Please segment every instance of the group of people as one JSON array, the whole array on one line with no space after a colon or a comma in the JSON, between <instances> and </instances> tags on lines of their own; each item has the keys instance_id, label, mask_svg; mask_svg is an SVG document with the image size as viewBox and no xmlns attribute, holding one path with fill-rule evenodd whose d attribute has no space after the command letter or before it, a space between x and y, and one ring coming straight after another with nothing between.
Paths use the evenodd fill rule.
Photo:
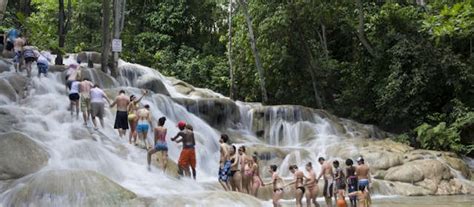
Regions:
<instances>
[{"instance_id":1,"label":"group of people","mask_svg":"<svg viewBox=\"0 0 474 207\"><path fill-rule=\"evenodd\" d=\"M1 36L3 47L4 52L14 52L14 56L13 60L16 73L17 72L22 71L23 67L25 67L27 72L27 76L31 77L32 65L35 61L37 63L38 73L38 78L42 74L47 75L50 61L52 60L52 56L50 52L45 50L40 52L36 47L30 45L26 38L22 35L20 31L16 29L11 29Z\"/></svg>"},{"instance_id":2,"label":"group of people","mask_svg":"<svg viewBox=\"0 0 474 207\"><path fill-rule=\"evenodd\" d=\"M117 129L120 137L126 136L127 130L130 129L129 136L129 144L140 145L147 149L147 158L148 168L150 171L151 156L156 153L160 153L159 162L159 166L166 172L168 159L168 148L166 138L168 129L165 127L166 117L162 117L158 119L156 127L153 127L153 122L150 110L150 106L146 104L141 107L139 103L149 91L143 89L141 97L137 98L135 95L127 96L125 90L120 90L113 103L101 88L97 84L93 84L88 78L81 78L81 73L78 65L71 64L66 74L66 89L69 95L71 115L74 116L75 111L77 119L79 116L79 105L83 115L84 125L88 126L88 120L92 119L94 130L99 130L95 118L99 118L102 128L104 127L105 101L110 108L115 107L117 108L114 125L114 129ZM196 169L195 140L192 126L183 121L179 121L177 126L180 131L170 140L178 143L182 143L183 147L178 163L179 171L179 175L192 176L196 180ZM149 130L153 131L154 142L152 146L147 140ZM137 143L137 138L141 142Z\"/></svg>"},{"instance_id":3,"label":"group of people","mask_svg":"<svg viewBox=\"0 0 474 207\"><path fill-rule=\"evenodd\" d=\"M296 206L301 207L303 197L306 197L307 206L320 206L316 200L319 190L318 182L322 177L324 181L323 194L327 206L333 206L332 196L337 207L343 207L348 206L345 197L348 195L351 207L366 207L370 206L369 185L371 182L369 166L368 168L362 156L357 159L358 166L353 166L353 160L348 158L345 162L347 168L342 168L338 160L334 160L332 164L321 157L317 160L321 166L321 171L318 176L313 168L311 161L305 165L306 175L303 171L299 170L297 165L293 165L289 166L289 170L294 176L294 180L286 185L283 180L278 174L276 165L269 166L269 173L272 174L270 183L264 183L260 174L260 167L258 163L258 156L255 152L252 156L247 156L245 146L240 146L237 151L236 145L228 145L229 137L223 134L220 139L220 166L218 175L220 184L227 191L235 191L257 196L259 188L266 185L271 185L273 189L272 201L274 206L280 206L279 201L283 196L284 190L287 186L294 186L296 202Z\"/></svg>"}]
</instances>

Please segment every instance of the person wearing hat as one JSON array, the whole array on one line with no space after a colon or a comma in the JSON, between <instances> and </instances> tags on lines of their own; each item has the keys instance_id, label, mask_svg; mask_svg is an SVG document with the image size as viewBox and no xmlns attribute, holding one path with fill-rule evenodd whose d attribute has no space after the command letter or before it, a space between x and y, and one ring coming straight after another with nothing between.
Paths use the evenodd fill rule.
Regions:
<instances>
[{"instance_id":1,"label":"person wearing hat","mask_svg":"<svg viewBox=\"0 0 474 207\"><path fill-rule=\"evenodd\" d=\"M180 155L178 162L179 170L179 174L182 175L184 171L184 176L190 177L191 175L190 166L193 170L193 178L196 179L196 175L195 171L196 165L195 144L195 140L193 130L186 127L188 125L183 121L179 121L177 126L180 131L175 137L171 138L171 140L177 143L183 142L183 148Z\"/></svg>"},{"instance_id":2,"label":"person wearing hat","mask_svg":"<svg viewBox=\"0 0 474 207\"><path fill-rule=\"evenodd\" d=\"M368 195L369 195L367 199L369 202L370 204L370 193L369 191L371 180L370 172L370 168L366 165L363 157L361 155L357 160L358 166L356 167L356 171L355 173L357 177L359 189L361 187L365 187L366 191L369 192Z\"/></svg>"}]
</instances>

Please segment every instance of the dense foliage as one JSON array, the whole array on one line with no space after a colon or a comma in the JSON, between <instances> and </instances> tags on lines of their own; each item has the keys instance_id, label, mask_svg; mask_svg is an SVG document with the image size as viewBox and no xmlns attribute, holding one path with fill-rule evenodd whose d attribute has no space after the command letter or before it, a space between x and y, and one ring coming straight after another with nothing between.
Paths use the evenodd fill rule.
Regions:
<instances>
[{"instance_id":1,"label":"dense foliage","mask_svg":"<svg viewBox=\"0 0 474 207\"><path fill-rule=\"evenodd\" d=\"M248 7L265 74L266 84L270 104L298 104L315 107L317 98L321 99L322 107L340 116L352 118L361 122L375 124L390 132L403 133L402 140L416 140L422 148L449 150L467 154L474 145L472 115L474 104L474 72L473 61L474 13L472 0L458 1L434 0L425 5L419 5L410 0L332 1L314 0L279 1L247 0ZM127 0L127 12L125 26L122 36L125 50L121 58L153 67L165 74L179 78L199 87L206 87L229 96L230 76L227 56L228 30L228 0ZM261 101L261 96L258 76L249 40L247 24L240 1L234 1L232 56L236 89L234 98L246 101ZM10 4L6 23L12 25L22 25L33 43L43 47L54 47L57 42L57 0L33 0L27 15L19 12L25 10L14 3ZM73 11L65 49L70 52L85 50L100 50L100 23L101 15L100 2L92 0L72 0Z\"/></svg>"}]
</instances>

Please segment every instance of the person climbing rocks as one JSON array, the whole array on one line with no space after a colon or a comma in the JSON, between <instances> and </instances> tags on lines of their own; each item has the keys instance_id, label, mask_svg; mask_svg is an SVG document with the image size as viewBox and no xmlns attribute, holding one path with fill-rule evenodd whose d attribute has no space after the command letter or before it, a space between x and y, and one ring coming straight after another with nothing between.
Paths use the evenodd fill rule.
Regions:
<instances>
[{"instance_id":1,"label":"person climbing rocks","mask_svg":"<svg viewBox=\"0 0 474 207\"><path fill-rule=\"evenodd\" d=\"M147 140L148 134L149 129L153 126L151 117L150 112L150 106L147 104L142 108L137 111L138 119L137 130L138 136L142 143L145 148L145 149L149 150L152 148L149 145Z\"/></svg>"},{"instance_id":2,"label":"person climbing rocks","mask_svg":"<svg viewBox=\"0 0 474 207\"><path fill-rule=\"evenodd\" d=\"M345 179L345 175L342 168L341 169L340 164L338 160L334 160L333 163L333 164L335 171L335 176L334 174L336 187L335 201L337 204L338 200L338 196L342 194L343 196L346 188Z\"/></svg>"},{"instance_id":3,"label":"person climbing rocks","mask_svg":"<svg viewBox=\"0 0 474 207\"><path fill-rule=\"evenodd\" d=\"M130 98L130 102L127 108L128 114L128 120L130 128L129 139L129 143L132 144L132 141L136 146L137 137L138 135L136 130L137 126L138 119L137 115L136 115L139 108L139 103L142 99L148 92L147 90L143 90L142 92L142 96L139 98L137 100L135 95L131 95Z\"/></svg>"},{"instance_id":4,"label":"person climbing rocks","mask_svg":"<svg viewBox=\"0 0 474 207\"><path fill-rule=\"evenodd\" d=\"M21 72L22 70L22 66L24 61L23 56L23 47L24 47L26 43L26 39L24 39L20 33L18 37L14 39L13 44L13 48L15 53L14 60L15 71L17 72Z\"/></svg>"},{"instance_id":5,"label":"person climbing rocks","mask_svg":"<svg viewBox=\"0 0 474 207\"><path fill-rule=\"evenodd\" d=\"M240 156L235 145L232 145L231 152L231 164L232 162L230 173L229 175L230 179L231 186L233 191L242 192L242 175L240 170L241 168L240 163Z\"/></svg>"},{"instance_id":6,"label":"person climbing rocks","mask_svg":"<svg viewBox=\"0 0 474 207\"><path fill-rule=\"evenodd\" d=\"M357 160L358 166L356 167L356 171L355 173L357 177L358 181L358 187L363 186L365 187L365 191L367 191L367 200L369 204L371 202L370 191L371 178L370 173L370 169L368 165L365 162L364 158L361 155Z\"/></svg>"},{"instance_id":7,"label":"person climbing rocks","mask_svg":"<svg viewBox=\"0 0 474 207\"><path fill-rule=\"evenodd\" d=\"M305 181L305 185L307 188L306 198L307 206L310 207L312 202L315 206L319 207L319 205L317 202L317 197L319 190L318 181L316 178L316 174L314 170L313 171L312 163L310 162L308 162L305 167L306 171L308 172L308 176L306 180Z\"/></svg>"},{"instance_id":8,"label":"person climbing rocks","mask_svg":"<svg viewBox=\"0 0 474 207\"><path fill-rule=\"evenodd\" d=\"M104 92L96 83L93 88L92 88L90 92L91 104L91 114L94 127L95 130L99 130L98 129L95 117L98 117L100 121L102 128L104 128L104 122L103 118L105 114L105 108L104 110L105 105L104 98L110 105L110 100Z\"/></svg>"},{"instance_id":9,"label":"person climbing rocks","mask_svg":"<svg viewBox=\"0 0 474 207\"><path fill-rule=\"evenodd\" d=\"M73 81L80 80L78 79L80 76L80 72L78 64L73 64L75 63L68 65L68 70L66 72L66 91L71 89L71 85Z\"/></svg>"},{"instance_id":10,"label":"person climbing rocks","mask_svg":"<svg viewBox=\"0 0 474 207\"><path fill-rule=\"evenodd\" d=\"M355 175L356 169L353 165L353 160L351 159L347 159L345 163L347 167L346 168L347 183L348 191L349 194L358 190L357 188L358 184L357 180L357 176ZM356 207L357 203L357 201L356 196L349 196L351 207Z\"/></svg>"},{"instance_id":11,"label":"person climbing rocks","mask_svg":"<svg viewBox=\"0 0 474 207\"><path fill-rule=\"evenodd\" d=\"M49 68L49 64L52 59L51 53L49 51L45 51L37 52L37 50L35 50L36 55L37 59L38 77L39 79L42 73L43 75L44 73L44 77L47 77L48 70Z\"/></svg>"},{"instance_id":12,"label":"person climbing rocks","mask_svg":"<svg viewBox=\"0 0 474 207\"><path fill-rule=\"evenodd\" d=\"M112 108L116 105L117 105L117 109L115 121L114 125L114 129L117 129L119 133L120 138L121 138L126 135L126 130L129 128L128 123L128 107L130 102L130 98L126 95L124 90L120 90L118 95L110 106L110 108Z\"/></svg>"},{"instance_id":13,"label":"person climbing rocks","mask_svg":"<svg viewBox=\"0 0 474 207\"><path fill-rule=\"evenodd\" d=\"M83 115L84 125L85 126L87 127L87 123L90 118L91 114L91 97L90 99L91 88L94 87L93 83L87 78L83 78L80 84L80 105L81 111Z\"/></svg>"},{"instance_id":14,"label":"person climbing rocks","mask_svg":"<svg viewBox=\"0 0 474 207\"><path fill-rule=\"evenodd\" d=\"M266 183L263 185L272 185L273 187L272 202L274 207L279 207L280 205L279 200L282 199L283 195L283 188L284 184L282 178L278 175L277 170L278 167L275 165L270 165L269 171L272 176L271 181L270 183Z\"/></svg>"},{"instance_id":15,"label":"person climbing rocks","mask_svg":"<svg viewBox=\"0 0 474 207\"><path fill-rule=\"evenodd\" d=\"M246 147L244 146L240 146L238 151L241 158L240 161L242 176L242 192L244 193L251 194L251 184L253 177L252 169L252 165L253 159L252 161L251 157L246 154Z\"/></svg>"},{"instance_id":16,"label":"person climbing rocks","mask_svg":"<svg viewBox=\"0 0 474 207\"><path fill-rule=\"evenodd\" d=\"M30 43L26 42L25 47L24 45L22 55L24 60L27 73L27 77L31 77L32 65L37 59L36 53L35 52L36 48L28 44Z\"/></svg>"},{"instance_id":17,"label":"person climbing rocks","mask_svg":"<svg viewBox=\"0 0 474 207\"><path fill-rule=\"evenodd\" d=\"M159 162L160 166L163 170L163 172L166 172L167 165L168 159L168 148L166 140L167 128L163 126L165 125L166 119L165 117L161 117L158 121L158 125L154 129L154 148L148 151L147 156L148 169L150 170L151 158L151 156L155 153L159 152L161 156L159 158Z\"/></svg>"},{"instance_id":18,"label":"person climbing rocks","mask_svg":"<svg viewBox=\"0 0 474 207\"><path fill-rule=\"evenodd\" d=\"M229 181L229 177L230 169L232 164L230 160L230 147L227 143L229 139L228 135L224 134L222 134L219 140L220 146L220 155L218 177L219 182L226 191L230 191L231 189Z\"/></svg>"},{"instance_id":19,"label":"person climbing rocks","mask_svg":"<svg viewBox=\"0 0 474 207\"><path fill-rule=\"evenodd\" d=\"M260 175L260 170L258 160L258 154L255 152L252 156L253 161L252 168L253 178L251 188L251 194L256 197L258 196L258 191L261 186L264 186L264 183Z\"/></svg>"},{"instance_id":20,"label":"person climbing rocks","mask_svg":"<svg viewBox=\"0 0 474 207\"><path fill-rule=\"evenodd\" d=\"M74 114L74 111L76 111L76 120L79 116L79 106L80 94L79 96L80 88L80 82L78 81L73 81L71 84L71 88L69 92L70 107L71 111L71 116L75 115Z\"/></svg>"},{"instance_id":21,"label":"person climbing rocks","mask_svg":"<svg viewBox=\"0 0 474 207\"><path fill-rule=\"evenodd\" d=\"M324 176L324 182L323 195L324 195L327 206L332 206L333 186L334 175L333 172L332 167L329 162L325 161L325 158L319 156L318 161L321 165L321 172L317 179L318 180L322 177Z\"/></svg>"},{"instance_id":22,"label":"person climbing rocks","mask_svg":"<svg viewBox=\"0 0 474 207\"><path fill-rule=\"evenodd\" d=\"M13 28L9 30L8 31L5 35L5 39L4 37L5 43L5 49L8 51L12 51L10 50L14 49L14 45L17 38L21 37L21 32L18 30L14 28Z\"/></svg>"},{"instance_id":23,"label":"person climbing rocks","mask_svg":"<svg viewBox=\"0 0 474 207\"><path fill-rule=\"evenodd\" d=\"M171 138L171 140L177 143L183 143L183 147L178 161L179 173L181 176L184 173L185 176L190 177L191 173L189 168L195 169L196 165L195 144L196 146L194 134L193 130L188 127L185 121L179 121L177 126L180 130L175 137ZM197 174L193 173L193 178L196 179L196 175Z\"/></svg>"},{"instance_id":24,"label":"person climbing rocks","mask_svg":"<svg viewBox=\"0 0 474 207\"><path fill-rule=\"evenodd\" d=\"M299 170L298 169L297 165L292 165L289 167L289 171L294 175L294 180L286 185L285 187L290 185L294 185L295 189L296 207L302 207L302 198L303 198L305 193L304 180L307 177L305 177L303 172Z\"/></svg>"}]
</instances>

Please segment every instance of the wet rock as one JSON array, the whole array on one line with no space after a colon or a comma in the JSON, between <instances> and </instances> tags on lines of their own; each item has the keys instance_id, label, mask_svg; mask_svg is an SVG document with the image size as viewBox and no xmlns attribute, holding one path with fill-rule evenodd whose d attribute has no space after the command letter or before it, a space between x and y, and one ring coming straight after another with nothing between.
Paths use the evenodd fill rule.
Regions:
<instances>
[{"instance_id":1,"label":"wet rock","mask_svg":"<svg viewBox=\"0 0 474 207\"><path fill-rule=\"evenodd\" d=\"M15 56L15 52L13 50L9 51L7 50L3 50L2 52L2 56L5 58L13 58Z\"/></svg>"},{"instance_id":2,"label":"wet rock","mask_svg":"<svg viewBox=\"0 0 474 207\"><path fill-rule=\"evenodd\" d=\"M12 87L8 81L9 80L4 79L0 79L0 95L2 95L6 97L11 101L16 101L17 99L17 94L13 87Z\"/></svg>"},{"instance_id":3,"label":"wet rock","mask_svg":"<svg viewBox=\"0 0 474 207\"><path fill-rule=\"evenodd\" d=\"M174 98L173 100L177 103L184 106L188 111L194 114L204 120L212 126L217 128L230 127L237 125L240 120L240 112L238 106L234 102L229 99L219 99L215 98L199 99Z\"/></svg>"},{"instance_id":4,"label":"wet rock","mask_svg":"<svg viewBox=\"0 0 474 207\"><path fill-rule=\"evenodd\" d=\"M0 58L0 73L6 72L10 71L13 66L13 63L10 61L6 59L2 58Z\"/></svg>"},{"instance_id":5,"label":"wet rock","mask_svg":"<svg viewBox=\"0 0 474 207\"><path fill-rule=\"evenodd\" d=\"M461 175L467 179L471 179L471 172L467 164L462 160L455 155L454 156L452 155L450 156L445 154L445 155L442 156L442 160L443 158L449 166L463 174Z\"/></svg>"},{"instance_id":6,"label":"wet rock","mask_svg":"<svg viewBox=\"0 0 474 207\"><path fill-rule=\"evenodd\" d=\"M0 95L3 95L12 101L16 101L19 96L17 95L23 94L24 91L26 86L27 81L26 77L23 76L19 74L13 73L15 74L5 74L7 75L1 77L0 80Z\"/></svg>"},{"instance_id":7,"label":"wet rock","mask_svg":"<svg viewBox=\"0 0 474 207\"><path fill-rule=\"evenodd\" d=\"M11 179L16 179L35 172L39 170L44 166L45 166L48 160L48 155L46 151L39 145L33 141L27 136L21 133L15 132L10 132L8 133L0 134L0 180Z\"/></svg>"},{"instance_id":8,"label":"wet rock","mask_svg":"<svg viewBox=\"0 0 474 207\"><path fill-rule=\"evenodd\" d=\"M96 64L100 64L101 62L101 53L95 52L91 51L93 52L81 52L77 54L77 60L81 61L81 63L86 63L90 62Z\"/></svg>"},{"instance_id":9,"label":"wet rock","mask_svg":"<svg viewBox=\"0 0 474 207\"><path fill-rule=\"evenodd\" d=\"M65 65L49 65L48 71L51 72L63 72L67 70L67 66Z\"/></svg>"},{"instance_id":10,"label":"wet rock","mask_svg":"<svg viewBox=\"0 0 474 207\"><path fill-rule=\"evenodd\" d=\"M101 88L111 88L116 86L117 85L115 80L109 75L100 70L91 68L81 68L81 77L90 79L94 84L98 84Z\"/></svg>"},{"instance_id":11,"label":"wet rock","mask_svg":"<svg viewBox=\"0 0 474 207\"><path fill-rule=\"evenodd\" d=\"M166 87L162 81L156 78L147 78L143 77L138 81L137 86L139 88L147 89L152 91L155 93L159 93L164 95L171 96L166 88Z\"/></svg>"},{"instance_id":12,"label":"wet rock","mask_svg":"<svg viewBox=\"0 0 474 207\"><path fill-rule=\"evenodd\" d=\"M170 206L203 206L210 207L233 206L262 206L263 202L255 197L245 194L234 192L217 191L203 192L193 193L192 191L185 194L188 196L183 196L180 194L172 194L160 195L153 204L149 205L153 207Z\"/></svg>"},{"instance_id":13,"label":"wet rock","mask_svg":"<svg viewBox=\"0 0 474 207\"><path fill-rule=\"evenodd\" d=\"M179 169L177 163L169 158L167 158L167 167L165 173L169 176L173 177L174 178L179 178L178 169ZM160 170L164 169L161 167L159 160L163 158L162 157L160 154L161 153L156 153L152 155L152 160L151 164Z\"/></svg>"},{"instance_id":14,"label":"wet rock","mask_svg":"<svg viewBox=\"0 0 474 207\"><path fill-rule=\"evenodd\" d=\"M5 202L6 206L71 206L134 206L135 194L102 175L94 171L76 170L54 170L50 171L45 171L34 175L24 180L24 184L10 192Z\"/></svg>"},{"instance_id":15,"label":"wet rock","mask_svg":"<svg viewBox=\"0 0 474 207\"><path fill-rule=\"evenodd\" d=\"M420 186L416 186L408 183L401 182L380 180L376 180L375 182L374 180L372 187L372 191L377 194L386 195L394 195L415 196L431 195L434 193L433 192L425 188Z\"/></svg>"},{"instance_id":16,"label":"wet rock","mask_svg":"<svg viewBox=\"0 0 474 207\"><path fill-rule=\"evenodd\" d=\"M432 180L437 184L442 180L448 180L454 177L453 176L448 167L439 161L437 160L416 160L403 164L405 165L394 167L389 169L384 179L392 181L398 181L408 183L414 183L422 181L426 179ZM423 185L427 186L428 184Z\"/></svg>"},{"instance_id":17,"label":"wet rock","mask_svg":"<svg viewBox=\"0 0 474 207\"><path fill-rule=\"evenodd\" d=\"M10 111L5 108L0 108L0 126L3 126L1 127L0 128L0 133L9 132L15 130L16 128L15 126L18 124L19 120L19 119L14 116L11 111Z\"/></svg>"},{"instance_id":18,"label":"wet rock","mask_svg":"<svg viewBox=\"0 0 474 207\"><path fill-rule=\"evenodd\" d=\"M170 80L177 91L178 92L184 95L186 95L195 98L224 98L223 96L212 91L208 89L198 88L196 88L190 84L180 80L170 77L166 78Z\"/></svg>"}]
</instances>

